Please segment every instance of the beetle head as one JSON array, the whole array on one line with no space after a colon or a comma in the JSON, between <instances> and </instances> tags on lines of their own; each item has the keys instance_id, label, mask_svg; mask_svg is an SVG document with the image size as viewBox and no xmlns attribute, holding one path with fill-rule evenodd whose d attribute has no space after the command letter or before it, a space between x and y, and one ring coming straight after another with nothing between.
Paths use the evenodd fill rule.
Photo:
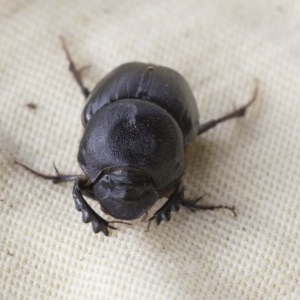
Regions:
<instances>
[{"instance_id":1,"label":"beetle head","mask_svg":"<svg viewBox=\"0 0 300 300\"><path fill-rule=\"evenodd\" d=\"M101 174L94 186L93 190L96 198L100 203L103 209L114 218L126 220L132 220L140 217L149 210L152 205L158 200L159 195L150 176L146 175L142 170L128 168L124 169L120 168L113 168L107 170Z\"/></svg>"}]
</instances>

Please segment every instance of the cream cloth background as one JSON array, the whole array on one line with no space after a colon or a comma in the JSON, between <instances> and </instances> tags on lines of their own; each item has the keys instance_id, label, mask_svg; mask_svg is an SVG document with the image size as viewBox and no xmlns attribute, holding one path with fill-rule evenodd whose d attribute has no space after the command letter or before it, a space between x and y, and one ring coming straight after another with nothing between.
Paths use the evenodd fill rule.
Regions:
<instances>
[{"instance_id":1,"label":"cream cloth background","mask_svg":"<svg viewBox=\"0 0 300 300\"><path fill-rule=\"evenodd\" d=\"M300 208L300 159L300 103L300 48L299 25L300 3L296 1L211 1L68 1L2 1L0 7L1 34L0 39L1 151L0 156L1 178L0 289L1 299L300 299L300 260L299 256ZM228 211L190 213L185 208L174 214L171 221L145 232L146 225L137 220L131 227L118 225L119 229L108 238L93 234L91 226L81 223L81 216L74 208L70 184L56 186L33 176L13 164L16 159L42 172L51 172L54 160L61 171L75 173L80 171L76 159L78 145L82 132L80 117L84 101L67 68L67 62L59 41L60 34L65 37L75 60L79 66L92 64L84 77L87 87L92 88L98 80L113 68L124 62L137 60L170 66L181 72L189 82L196 96L202 121L216 117L247 101L252 95L255 77L260 80L260 97L244 119L236 120L218 127L199 139L195 145L195 153L185 175L187 197L194 198L206 192L205 203L235 205L239 216L234 219ZM25 105L32 102L38 106L35 111Z\"/></svg>"}]
</instances>

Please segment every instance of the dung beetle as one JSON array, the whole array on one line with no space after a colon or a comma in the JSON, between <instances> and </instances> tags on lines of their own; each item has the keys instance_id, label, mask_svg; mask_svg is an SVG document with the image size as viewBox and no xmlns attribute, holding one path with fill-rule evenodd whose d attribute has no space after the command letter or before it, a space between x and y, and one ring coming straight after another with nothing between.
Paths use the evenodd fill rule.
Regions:
<instances>
[{"instance_id":1,"label":"dung beetle","mask_svg":"<svg viewBox=\"0 0 300 300\"><path fill-rule=\"evenodd\" d=\"M210 209L225 208L234 211L232 207L220 205L216 206L199 206L196 201L189 201L184 198L184 187L182 183L182 178L185 168L185 156L187 147L200 135L224 121L244 116L247 109L255 100L258 88L256 88L253 96L247 104L221 117L199 125L199 117L196 103L193 93L186 80L177 72L167 67L150 64L135 62L126 63L116 68L103 78L91 92L84 86L80 74L73 61L64 41L62 40L64 50L69 62L69 68L87 101L82 116L82 121L84 128L84 133L80 143L78 154L78 162L85 175L61 175L54 165L56 176L46 175L35 171L23 164L17 163L36 175L51 180L55 183L74 181L73 196L77 210L82 212L82 218L84 223L91 222L94 233L102 232L108 236L108 229L116 229L111 223L127 223L122 221L107 221L98 215L85 200L84 196L98 201L103 212L119 220L131 220L147 216L147 212L159 198L168 197L167 201L148 221L155 220L158 225L162 221L170 221L172 210L178 211L180 205L185 206L193 211L197 209Z\"/></svg>"}]
</instances>

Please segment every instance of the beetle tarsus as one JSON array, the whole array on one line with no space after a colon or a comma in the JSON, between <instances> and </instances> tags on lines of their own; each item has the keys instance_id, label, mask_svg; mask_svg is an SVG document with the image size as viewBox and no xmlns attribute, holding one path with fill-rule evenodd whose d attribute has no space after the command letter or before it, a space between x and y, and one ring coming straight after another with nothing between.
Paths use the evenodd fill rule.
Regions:
<instances>
[{"instance_id":1,"label":"beetle tarsus","mask_svg":"<svg viewBox=\"0 0 300 300\"><path fill-rule=\"evenodd\" d=\"M89 96L90 92L88 88L84 85L81 77L82 71L88 67L89 66L85 66L79 69L77 69L75 64L68 49L64 38L62 37L60 37L62 44L63 49L65 53L69 63L69 69L73 76L81 91L85 98L86 98Z\"/></svg>"},{"instance_id":2,"label":"beetle tarsus","mask_svg":"<svg viewBox=\"0 0 300 300\"><path fill-rule=\"evenodd\" d=\"M198 208L199 205L197 203L202 200L205 196L205 194L203 194L203 195L194 200L191 200L183 199L180 201L180 205L187 207L190 211L195 212Z\"/></svg>"},{"instance_id":3,"label":"beetle tarsus","mask_svg":"<svg viewBox=\"0 0 300 300\"><path fill-rule=\"evenodd\" d=\"M198 135L200 135L213 128L218 125L218 124L228 120L236 118L245 116L247 110L253 103L257 98L258 94L259 86L258 81L256 81L256 86L253 94L250 100L250 101L243 106L217 119L211 120L203 124L200 124L199 127L198 131Z\"/></svg>"},{"instance_id":4,"label":"beetle tarsus","mask_svg":"<svg viewBox=\"0 0 300 300\"><path fill-rule=\"evenodd\" d=\"M74 185L73 190L73 198L75 202L75 206L77 210L82 212L82 222L87 223L91 222L93 231L95 233L103 232L105 234L104 235L108 236L109 234L108 228L114 230L118 229L113 226L109 224L112 223L117 223L117 221L111 222L109 222L104 219L97 214L90 206L86 201L83 196L81 190L81 186L85 184L85 181L81 180L77 180Z\"/></svg>"},{"instance_id":5,"label":"beetle tarsus","mask_svg":"<svg viewBox=\"0 0 300 300\"><path fill-rule=\"evenodd\" d=\"M84 177L81 175L64 175L60 174L57 168L53 162L53 164L56 175L50 175L41 173L34 170L29 167L28 166L17 161L13 162L23 168L36 176L37 176L46 180L50 180L55 184L57 184L65 182L70 182Z\"/></svg>"}]
</instances>

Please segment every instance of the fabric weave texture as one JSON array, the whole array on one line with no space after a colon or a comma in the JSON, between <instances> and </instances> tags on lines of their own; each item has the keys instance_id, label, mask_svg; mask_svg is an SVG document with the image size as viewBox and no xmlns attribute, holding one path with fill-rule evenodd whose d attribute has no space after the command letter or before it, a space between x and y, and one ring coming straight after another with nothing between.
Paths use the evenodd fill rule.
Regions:
<instances>
[{"instance_id":1,"label":"fabric weave texture","mask_svg":"<svg viewBox=\"0 0 300 300\"><path fill-rule=\"evenodd\" d=\"M0 7L0 71L0 102L1 106L0 135L0 299L235 299L300 299L300 134L300 56L299 21L300 3L295 1L214 1L175 0L125 1L62 1L2 0ZM190 212L183 208L177 213L173 212L171 221L157 226L152 225L148 233L146 224L137 220L130 226L117 224L118 230L111 233L110 237L93 234L91 226L81 223L81 216L75 209L71 194L72 184L55 185L36 177L13 163L17 160L41 172L54 174L53 161L61 172L74 174L81 172L76 160L79 142L82 134L81 113L84 106L84 99L68 70L68 64L60 42L59 36L64 37L78 67L89 65L82 75L85 83L91 90L97 81L118 65L130 61L141 61L168 66L180 72L190 84L197 100L201 123L215 118L245 103L252 97L256 78L259 82L259 97L245 117L222 124L199 138L192 149L184 179L187 197L193 199L205 193L203 204L219 204L236 206L237 215L236 219L227 210Z\"/></svg>"}]
</instances>

